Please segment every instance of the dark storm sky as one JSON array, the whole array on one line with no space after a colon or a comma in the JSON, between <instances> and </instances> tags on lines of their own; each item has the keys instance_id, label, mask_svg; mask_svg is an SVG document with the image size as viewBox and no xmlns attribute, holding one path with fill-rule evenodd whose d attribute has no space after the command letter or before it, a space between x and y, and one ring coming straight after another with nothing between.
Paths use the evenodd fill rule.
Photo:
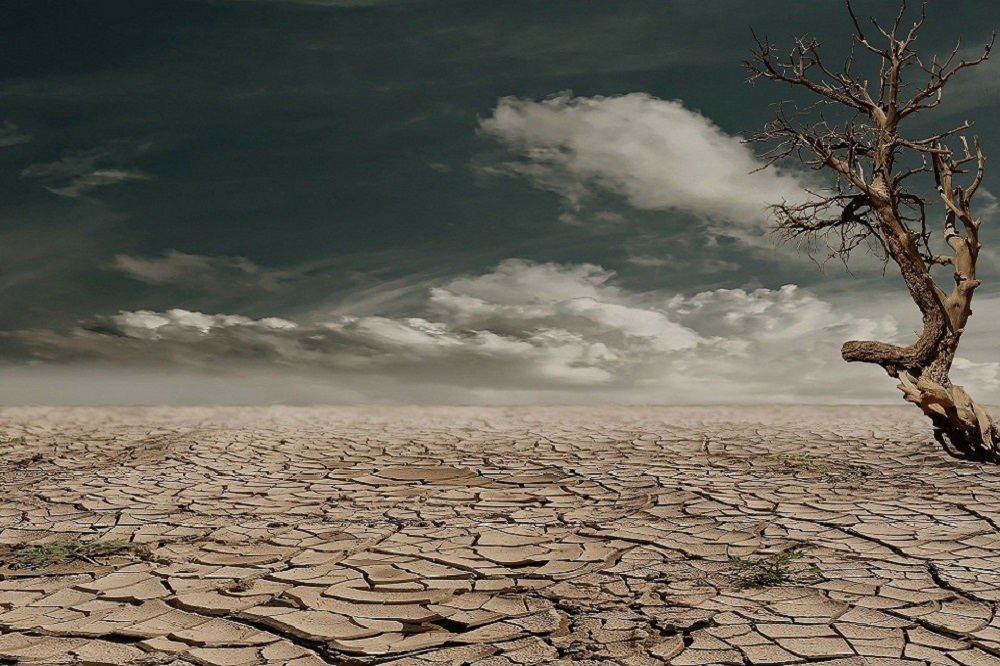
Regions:
<instances>
[{"instance_id":1,"label":"dark storm sky","mask_svg":"<svg viewBox=\"0 0 1000 666\"><path fill-rule=\"evenodd\" d=\"M915 324L897 284L861 261L854 277L832 264L823 274L789 247L774 251L753 229L766 227L751 191L791 191L795 170L732 187L720 176L718 203L683 180L705 178L700 168L743 164L736 139L715 155L712 146L760 126L789 91L770 85L747 86L741 64L751 43L750 27L784 45L797 35L814 34L839 58L851 28L841 2L628 0L371 0L86 1L8 0L0 8L0 330L5 332L3 402L536 401L658 402L780 400L849 401L892 392L871 369L840 368L836 358L842 336L863 330L906 339ZM954 84L954 96L926 128L973 118L987 150L1000 154L999 71L993 61ZM920 49L945 53L957 37L970 49L986 41L1000 14L990 3L932 4ZM985 391L1000 387L990 348L990 316L970 335L969 370ZM983 215L1000 223L992 193L1000 190L996 170L986 179ZM979 293L985 310L1000 305L997 288L988 282ZM780 372L758 372L792 349ZM1000 273L991 254L982 267L988 279ZM890 3L858 4L865 16ZM889 294L880 305L872 301L873 288ZM671 154L697 135L705 142ZM653 164L660 136L667 154Z\"/></svg>"}]
</instances>

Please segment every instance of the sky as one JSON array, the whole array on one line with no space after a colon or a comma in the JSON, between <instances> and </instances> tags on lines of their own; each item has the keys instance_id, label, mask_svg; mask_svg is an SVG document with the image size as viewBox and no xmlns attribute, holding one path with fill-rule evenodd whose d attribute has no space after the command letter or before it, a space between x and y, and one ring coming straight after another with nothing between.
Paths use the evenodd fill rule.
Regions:
<instances>
[{"instance_id":1,"label":"sky","mask_svg":"<svg viewBox=\"0 0 1000 666\"><path fill-rule=\"evenodd\" d=\"M793 92L776 84L744 82L753 30L782 46L803 35L815 35L834 61L844 55L852 25L841 1L532 0L5 0L0 28L0 356L0 404L402 403L527 404L896 403L901 395L879 367L843 363L838 350L848 338L911 342L920 320L897 275L872 259L820 262L769 234L768 204L798 197L823 179L793 162L759 172L760 158L741 139L761 126ZM993 169L978 199L984 222L979 291L953 376L980 401L1000 404L1000 205L1000 171ZM971 119L987 153L1000 156L1000 58L955 78L939 110L911 124L917 136ZM958 40L970 55L1000 23L992 3L934 1L918 44L922 54L947 54ZM856 1L857 13L887 18L890 2Z\"/></svg>"}]
</instances>

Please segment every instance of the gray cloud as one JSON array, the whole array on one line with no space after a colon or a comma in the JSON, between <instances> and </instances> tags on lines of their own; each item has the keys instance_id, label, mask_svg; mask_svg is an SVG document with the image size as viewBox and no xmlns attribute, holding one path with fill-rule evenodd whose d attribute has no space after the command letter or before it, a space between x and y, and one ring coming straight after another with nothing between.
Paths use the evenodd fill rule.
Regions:
<instances>
[{"instance_id":1,"label":"gray cloud","mask_svg":"<svg viewBox=\"0 0 1000 666\"><path fill-rule=\"evenodd\" d=\"M888 315L855 316L791 284L778 290L710 290L690 296L631 292L614 285L614 273L596 265L539 263L510 258L488 273L457 278L429 290L423 317L334 316L314 322L173 310L124 312L94 319L69 332L23 331L2 334L5 364L14 369L28 363L52 373L53 368L126 368L213 377L269 374L287 378L300 375L307 384L326 382L354 389L353 397L340 399L359 402L393 399L422 402L513 402L545 395L548 402L718 403L723 402L844 402L893 399L891 386L878 370L844 364L839 357L840 343L849 338L895 339L899 333L895 320ZM968 361L967 375L971 389L997 393L998 366ZM317 388L314 397L333 395Z\"/></svg>"},{"instance_id":2,"label":"gray cloud","mask_svg":"<svg viewBox=\"0 0 1000 666\"><path fill-rule=\"evenodd\" d=\"M219 292L226 293L248 289L278 290L284 282L294 277L296 273L292 271L265 268L243 257L224 257L189 254L169 249L162 257L151 258L120 254L115 256L112 268L122 272L134 279L149 285L158 286L170 285L213 293Z\"/></svg>"}]
</instances>

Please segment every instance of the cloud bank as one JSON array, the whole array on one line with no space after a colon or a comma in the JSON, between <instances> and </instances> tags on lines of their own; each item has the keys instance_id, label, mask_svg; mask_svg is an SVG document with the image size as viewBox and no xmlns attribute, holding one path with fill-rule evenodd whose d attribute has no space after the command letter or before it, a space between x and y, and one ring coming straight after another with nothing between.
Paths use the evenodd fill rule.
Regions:
<instances>
[{"instance_id":1,"label":"cloud bank","mask_svg":"<svg viewBox=\"0 0 1000 666\"><path fill-rule=\"evenodd\" d=\"M39 376L55 368L144 368L163 377L183 375L211 377L268 376L284 387L301 377L299 390L260 400L455 403L581 402L658 403L851 402L892 399L891 387L877 368L847 365L839 357L840 344L848 338L896 339L898 326L890 316L858 317L837 310L829 303L791 284L776 290L719 289L690 295L630 292L614 284L614 273L594 264L560 264L508 259L485 274L460 277L430 289L422 316L318 316L306 321L186 311L131 311L92 320L69 332L27 331L3 333L2 363L9 369L29 365ZM976 383L996 390L997 367L971 364ZM313 387L303 398L302 384Z\"/></svg>"}]
</instances>

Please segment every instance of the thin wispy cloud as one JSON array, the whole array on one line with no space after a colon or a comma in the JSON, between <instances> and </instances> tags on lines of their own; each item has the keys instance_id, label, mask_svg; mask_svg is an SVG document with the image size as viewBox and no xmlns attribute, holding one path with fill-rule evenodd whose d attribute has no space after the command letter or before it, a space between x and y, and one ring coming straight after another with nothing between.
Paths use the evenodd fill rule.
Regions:
<instances>
[{"instance_id":1,"label":"thin wispy cloud","mask_svg":"<svg viewBox=\"0 0 1000 666\"><path fill-rule=\"evenodd\" d=\"M9 121L4 121L0 126L0 148L23 144L31 142L33 137L28 133L21 131L17 125Z\"/></svg>"},{"instance_id":2,"label":"thin wispy cloud","mask_svg":"<svg viewBox=\"0 0 1000 666\"><path fill-rule=\"evenodd\" d=\"M943 100L937 113L952 114L965 113L971 110L995 106L997 98L1000 93L1000 60L995 58L987 60L973 68L967 69L959 73L942 92ZM956 54L955 62L961 60L974 61L983 54L984 45L990 42L988 35L980 39L967 41L965 46Z\"/></svg>"},{"instance_id":3,"label":"thin wispy cloud","mask_svg":"<svg viewBox=\"0 0 1000 666\"><path fill-rule=\"evenodd\" d=\"M130 181L144 181L153 180L152 176L128 165L135 158L149 150L149 146L145 144L136 144L125 141L116 141L108 145L86 151L72 152L54 161L31 164L23 169L20 174L24 178L38 179L48 191L60 196L79 199L95 189Z\"/></svg>"},{"instance_id":4,"label":"thin wispy cloud","mask_svg":"<svg viewBox=\"0 0 1000 666\"><path fill-rule=\"evenodd\" d=\"M110 267L136 280L151 286L174 286L202 291L231 293L237 290L260 289L267 291L276 291L286 282L298 274L294 271L282 270L263 267L243 257L209 256L185 253L169 249L162 257L146 257L122 254L116 255Z\"/></svg>"}]
</instances>

